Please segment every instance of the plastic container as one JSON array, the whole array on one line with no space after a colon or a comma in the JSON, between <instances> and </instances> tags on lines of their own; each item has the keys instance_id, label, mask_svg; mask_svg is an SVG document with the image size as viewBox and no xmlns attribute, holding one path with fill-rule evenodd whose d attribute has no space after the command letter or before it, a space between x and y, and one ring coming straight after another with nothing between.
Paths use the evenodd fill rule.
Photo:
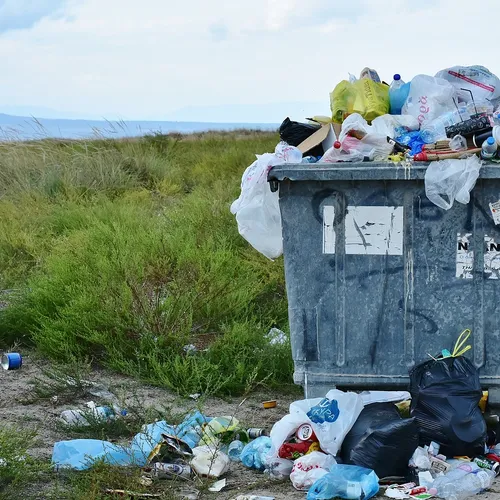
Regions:
<instances>
[{"instance_id":1,"label":"plastic container","mask_svg":"<svg viewBox=\"0 0 500 500\"><path fill-rule=\"evenodd\" d=\"M470 116L467 112L466 108L461 108L460 111L451 111L440 116L435 119L428 122L424 122L421 127L421 134L422 140L428 144L434 143L440 140L443 140L447 138L446 132L446 128L459 122L460 121L464 121L470 118Z\"/></svg>"},{"instance_id":2,"label":"plastic container","mask_svg":"<svg viewBox=\"0 0 500 500\"><path fill-rule=\"evenodd\" d=\"M389 90L390 108L390 114L395 115L401 115L401 110L409 94L410 88L411 83L405 83L401 78L400 74L395 74L394 79L390 86Z\"/></svg>"},{"instance_id":3,"label":"plastic container","mask_svg":"<svg viewBox=\"0 0 500 500\"><path fill-rule=\"evenodd\" d=\"M481 385L489 389L489 403L494 406L500 404L500 345L496 332L500 332L498 305L500 301L500 272L496 264L500 256L500 234L491 207L500 200L500 167L486 163L481 167L478 180L472 192L474 202L467 205L456 203L447 212L434 205L426 196L424 179L428 164L415 162L410 169L400 165L373 162L346 164L319 164L315 169L301 164L276 166L269 171L270 188L279 190L286 285L288 301L291 349L294 362L294 382L303 386L307 398L322 397L332 388L387 390L408 387L410 368L447 348L452 349L461 331L470 326L475 330L470 340L473 348L466 354L480 370Z\"/></svg>"},{"instance_id":4,"label":"plastic container","mask_svg":"<svg viewBox=\"0 0 500 500\"><path fill-rule=\"evenodd\" d=\"M483 159L488 160L493 158L497 155L498 147L498 146L494 137L488 137L483 143L482 145L481 156Z\"/></svg>"},{"instance_id":5,"label":"plastic container","mask_svg":"<svg viewBox=\"0 0 500 500\"><path fill-rule=\"evenodd\" d=\"M108 421L115 418L115 413L113 409L109 407L92 407L87 410L66 410L61 413L60 418L65 424L75 426L87 426L91 424L92 420L103 421Z\"/></svg>"}]
</instances>

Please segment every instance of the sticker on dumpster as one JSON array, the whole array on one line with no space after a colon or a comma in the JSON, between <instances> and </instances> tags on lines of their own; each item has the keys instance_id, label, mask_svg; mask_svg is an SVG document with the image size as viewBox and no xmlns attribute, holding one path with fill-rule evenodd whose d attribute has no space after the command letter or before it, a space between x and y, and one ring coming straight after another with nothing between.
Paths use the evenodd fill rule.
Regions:
<instances>
[{"instance_id":1,"label":"sticker on dumpster","mask_svg":"<svg viewBox=\"0 0 500 500\"><path fill-rule=\"evenodd\" d=\"M484 272L488 279L500 279L500 243L497 243L494 238L486 235L484 237L485 246L484 261Z\"/></svg>"},{"instance_id":2,"label":"sticker on dumpster","mask_svg":"<svg viewBox=\"0 0 500 500\"><path fill-rule=\"evenodd\" d=\"M336 238L334 226L335 208L334 206L324 206L323 213L323 254L335 254L335 250Z\"/></svg>"},{"instance_id":3,"label":"sticker on dumpster","mask_svg":"<svg viewBox=\"0 0 500 500\"><path fill-rule=\"evenodd\" d=\"M500 224L500 200L492 204L491 202L489 205L490 209L495 225L496 225Z\"/></svg>"},{"instance_id":4,"label":"sticker on dumpster","mask_svg":"<svg viewBox=\"0 0 500 500\"><path fill-rule=\"evenodd\" d=\"M348 211L345 221L345 254L371 255L403 255L403 242L404 208L400 207L378 206L348 206Z\"/></svg>"},{"instance_id":5,"label":"sticker on dumpster","mask_svg":"<svg viewBox=\"0 0 500 500\"><path fill-rule=\"evenodd\" d=\"M473 279L474 252L471 248L471 244L470 240L472 236L471 232L463 234L459 233L457 235L456 276L456 278L467 279Z\"/></svg>"}]
</instances>

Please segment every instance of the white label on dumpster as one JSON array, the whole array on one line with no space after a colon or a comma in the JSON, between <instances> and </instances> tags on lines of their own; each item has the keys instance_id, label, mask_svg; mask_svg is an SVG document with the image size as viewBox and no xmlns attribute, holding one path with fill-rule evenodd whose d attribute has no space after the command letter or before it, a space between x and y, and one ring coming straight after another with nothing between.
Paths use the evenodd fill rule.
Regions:
<instances>
[{"instance_id":1,"label":"white label on dumpster","mask_svg":"<svg viewBox=\"0 0 500 500\"><path fill-rule=\"evenodd\" d=\"M403 241L404 207L375 206L348 206L348 211L345 221L345 254L371 255L403 255Z\"/></svg>"},{"instance_id":2,"label":"white label on dumpster","mask_svg":"<svg viewBox=\"0 0 500 500\"><path fill-rule=\"evenodd\" d=\"M336 238L334 226L335 208L334 206L324 206L323 213L323 254L335 254L335 248Z\"/></svg>"},{"instance_id":3,"label":"white label on dumpster","mask_svg":"<svg viewBox=\"0 0 500 500\"><path fill-rule=\"evenodd\" d=\"M484 239L485 243L484 264L484 273L487 275L488 279L500 279L500 243L497 243L494 238L485 235Z\"/></svg>"},{"instance_id":4,"label":"white label on dumpster","mask_svg":"<svg viewBox=\"0 0 500 500\"><path fill-rule=\"evenodd\" d=\"M473 279L474 252L471 248L471 244L470 240L472 236L471 232L463 234L459 233L457 235L457 244L456 267L456 278L467 279Z\"/></svg>"},{"instance_id":5,"label":"white label on dumpster","mask_svg":"<svg viewBox=\"0 0 500 500\"><path fill-rule=\"evenodd\" d=\"M491 202L489 205L490 209L495 225L496 225L500 224L500 200L492 204Z\"/></svg>"}]
</instances>

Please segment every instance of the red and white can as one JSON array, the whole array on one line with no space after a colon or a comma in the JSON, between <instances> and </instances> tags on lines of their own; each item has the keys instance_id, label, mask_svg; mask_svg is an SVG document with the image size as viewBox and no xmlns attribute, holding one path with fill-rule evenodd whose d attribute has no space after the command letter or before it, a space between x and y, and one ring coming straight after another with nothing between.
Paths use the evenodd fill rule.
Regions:
<instances>
[{"instance_id":1,"label":"red and white can","mask_svg":"<svg viewBox=\"0 0 500 500\"><path fill-rule=\"evenodd\" d=\"M296 434L296 436L299 441L317 441L317 438L315 434L311 424L303 424L297 429Z\"/></svg>"}]
</instances>

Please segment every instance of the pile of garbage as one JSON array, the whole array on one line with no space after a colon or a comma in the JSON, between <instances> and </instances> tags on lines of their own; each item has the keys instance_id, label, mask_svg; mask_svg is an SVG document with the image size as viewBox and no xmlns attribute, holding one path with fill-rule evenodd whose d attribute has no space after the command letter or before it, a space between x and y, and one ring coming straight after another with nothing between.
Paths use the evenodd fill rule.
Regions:
<instances>
[{"instance_id":1,"label":"pile of garbage","mask_svg":"<svg viewBox=\"0 0 500 500\"><path fill-rule=\"evenodd\" d=\"M144 480L174 479L187 480L195 476L217 479L209 491L220 491L227 486L226 479L219 479L228 472L231 462L237 462L277 480L289 479L296 489L307 492L307 500L339 498L352 499L368 499L378 494L382 486L386 497L395 498L462 500L488 489L500 471L499 416L487 415L487 392L481 389L478 370L465 354L471 346L464 346L471 332L464 331L452 352L446 349L411 369L409 391L367 391L360 393L331 390L322 398L300 400L291 404L287 415L273 425L270 435L263 429L247 429L234 417L207 417L198 411L186 418L182 424L173 427L164 421L146 425L127 447L96 440L75 440L55 443L53 461L57 468L68 467L81 470L90 467L97 459L113 465L133 465L144 468Z\"/></svg>"},{"instance_id":2,"label":"pile of garbage","mask_svg":"<svg viewBox=\"0 0 500 500\"><path fill-rule=\"evenodd\" d=\"M240 234L256 249L271 260L282 255L282 234L278 192L270 192L267 180L270 169L279 164L303 164L303 168L324 168L328 165L362 164L366 168L380 166L381 162L411 169L415 162L430 162L425 173L425 189L427 197L440 208L449 210L456 201L466 205L470 200L470 193L478 178L483 161L500 163L500 79L483 66L457 67L441 70L435 76L418 75L406 84L397 73L390 85L382 81L376 71L365 67L358 80L352 76L335 87L330 97L331 117L319 116L308 119L307 123L294 122L287 117L279 127L281 141L273 154L257 155L257 159L243 174L240 197L232 204L231 211L236 217Z\"/></svg>"}]
</instances>

